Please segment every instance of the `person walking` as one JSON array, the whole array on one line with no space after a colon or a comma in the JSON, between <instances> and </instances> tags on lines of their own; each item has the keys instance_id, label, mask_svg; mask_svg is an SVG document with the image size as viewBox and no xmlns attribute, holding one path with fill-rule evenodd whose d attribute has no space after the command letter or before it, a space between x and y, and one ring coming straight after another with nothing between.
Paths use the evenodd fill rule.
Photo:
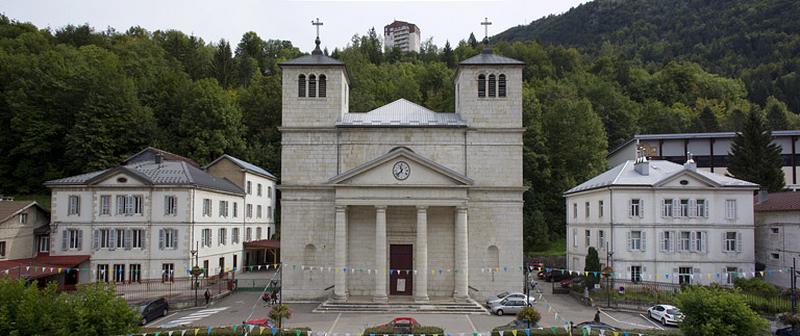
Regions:
<instances>
[{"instance_id":1,"label":"person walking","mask_svg":"<svg viewBox=\"0 0 800 336\"><path fill-rule=\"evenodd\" d=\"M208 289L207 288L204 294L205 299L206 303L206 305L208 305L211 297L211 295Z\"/></svg>"},{"instance_id":2,"label":"person walking","mask_svg":"<svg viewBox=\"0 0 800 336\"><path fill-rule=\"evenodd\" d=\"M600 312L599 308L598 308L594 317L594 322L596 323L600 323Z\"/></svg>"}]
</instances>

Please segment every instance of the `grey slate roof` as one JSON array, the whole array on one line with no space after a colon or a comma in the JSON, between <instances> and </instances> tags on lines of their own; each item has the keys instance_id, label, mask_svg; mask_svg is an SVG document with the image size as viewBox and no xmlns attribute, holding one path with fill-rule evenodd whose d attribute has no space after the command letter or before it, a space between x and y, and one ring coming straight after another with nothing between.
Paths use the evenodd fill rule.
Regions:
<instances>
[{"instance_id":1,"label":"grey slate roof","mask_svg":"<svg viewBox=\"0 0 800 336\"><path fill-rule=\"evenodd\" d=\"M697 139L727 139L725 138L731 139L736 137L737 133L735 132L710 132L708 133L678 133L656 134L638 134L633 137L624 143L609 151L608 157L625 147L636 140L674 140ZM771 133L773 137L777 137L800 136L800 130L779 130L777 131L772 131Z\"/></svg>"},{"instance_id":2,"label":"grey slate roof","mask_svg":"<svg viewBox=\"0 0 800 336\"><path fill-rule=\"evenodd\" d=\"M407 100L403 99L399 99L393 102L365 113L350 113L344 114L336 124L339 127L467 127L466 122L457 113L439 112L435 112Z\"/></svg>"},{"instance_id":3,"label":"grey slate roof","mask_svg":"<svg viewBox=\"0 0 800 336\"><path fill-rule=\"evenodd\" d=\"M140 179L146 184L155 185L177 185L195 187L202 187L230 193L244 194L243 190L227 179L215 177L200 169L183 161L175 161L165 160L158 164L153 161L141 161L118 167L50 181L44 184L48 186L73 185L89 185L101 181L104 177L118 173L126 173Z\"/></svg>"},{"instance_id":4,"label":"grey slate roof","mask_svg":"<svg viewBox=\"0 0 800 336\"><path fill-rule=\"evenodd\" d=\"M459 63L461 65L524 65L524 62L507 57L499 55L494 54L490 52L482 52L482 53L467 59Z\"/></svg>"},{"instance_id":5,"label":"grey slate roof","mask_svg":"<svg viewBox=\"0 0 800 336\"><path fill-rule=\"evenodd\" d=\"M634 170L634 161L628 160L595 177L565 192L566 194L612 186L633 186L652 187L677 175L683 172L694 174L718 184L723 187L737 187L758 188L757 184L721 175L699 170L692 171L682 165L663 160L653 160L649 161L649 175L642 175Z\"/></svg>"},{"instance_id":6,"label":"grey slate roof","mask_svg":"<svg viewBox=\"0 0 800 336\"><path fill-rule=\"evenodd\" d=\"M343 66L346 64L338 60L323 54L313 54L309 55L305 55L294 59L279 63L279 65L284 66L297 66L320 65Z\"/></svg>"},{"instance_id":7,"label":"grey slate roof","mask_svg":"<svg viewBox=\"0 0 800 336\"><path fill-rule=\"evenodd\" d=\"M248 162L229 155L225 153L224 155L216 159L204 167L207 168L206 169L214 164L220 160L226 158L241 168L250 172L270 178L277 180L275 176L267 170L256 165Z\"/></svg>"}]
</instances>

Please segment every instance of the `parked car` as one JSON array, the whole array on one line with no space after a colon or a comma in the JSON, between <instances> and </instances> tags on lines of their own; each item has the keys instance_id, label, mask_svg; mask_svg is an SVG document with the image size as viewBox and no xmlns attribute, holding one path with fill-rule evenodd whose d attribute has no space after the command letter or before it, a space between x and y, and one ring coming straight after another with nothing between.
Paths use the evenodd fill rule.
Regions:
<instances>
[{"instance_id":1,"label":"parked car","mask_svg":"<svg viewBox=\"0 0 800 336\"><path fill-rule=\"evenodd\" d=\"M684 320L684 316L677 307L669 305L660 304L649 308L647 311L649 316L653 319L658 321L662 323L662 325L676 325L680 324Z\"/></svg>"},{"instance_id":2,"label":"parked car","mask_svg":"<svg viewBox=\"0 0 800 336\"><path fill-rule=\"evenodd\" d=\"M530 270L539 271L544 269L544 264L542 260L533 259L528 261L527 266L528 266Z\"/></svg>"},{"instance_id":3,"label":"parked car","mask_svg":"<svg viewBox=\"0 0 800 336\"><path fill-rule=\"evenodd\" d=\"M573 285L578 285L582 284L584 280L584 276L575 276L575 277L564 279L560 281L560 285L564 288L568 288Z\"/></svg>"},{"instance_id":4,"label":"parked car","mask_svg":"<svg viewBox=\"0 0 800 336\"><path fill-rule=\"evenodd\" d=\"M574 325L574 330L578 330L578 331L582 330L586 328L591 328L591 330L597 330L614 331L618 331L618 329L610 325L601 322L587 321Z\"/></svg>"},{"instance_id":5,"label":"parked car","mask_svg":"<svg viewBox=\"0 0 800 336\"><path fill-rule=\"evenodd\" d=\"M778 336L800 336L800 328L787 327L783 328L782 328L775 331L775 335Z\"/></svg>"},{"instance_id":6,"label":"parked car","mask_svg":"<svg viewBox=\"0 0 800 336\"><path fill-rule=\"evenodd\" d=\"M523 293L517 292L513 293L507 292L509 291L505 291L495 296L490 296L486 301L485 306L490 307L495 303L508 299L516 299L525 301L527 297L528 304L532 304L535 302L535 298L532 296L527 296Z\"/></svg>"},{"instance_id":7,"label":"parked car","mask_svg":"<svg viewBox=\"0 0 800 336\"><path fill-rule=\"evenodd\" d=\"M563 272L560 270L552 270L549 272L544 272L541 278L545 280L547 282L562 281L560 280L566 279L572 277L572 275L568 272Z\"/></svg>"},{"instance_id":8,"label":"parked car","mask_svg":"<svg viewBox=\"0 0 800 336\"><path fill-rule=\"evenodd\" d=\"M140 324L144 325L160 317L165 317L168 313L168 304L165 298L160 298L155 300L148 302L139 305L139 311L142 317Z\"/></svg>"},{"instance_id":9,"label":"parked car","mask_svg":"<svg viewBox=\"0 0 800 336\"><path fill-rule=\"evenodd\" d=\"M527 306L523 299L506 299L499 302L494 303L490 308L492 313L501 316L507 313L514 314L518 313L521 309Z\"/></svg>"},{"instance_id":10,"label":"parked car","mask_svg":"<svg viewBox=\"0 0 800 336\"><path fill-rule=\"evenodd\" d=\"M269 319L265 318L263 319L253 319L245 321L243 324L247 326L251 326L269 328L275 327L274 326L270 321Z\"/></svg>"},{"instance_id":11,"label":"parked car","mask_svg":"<svg viewBox=\"0 0 800 336\"><path fill-rule=\"evenodd\" d=\"M381 326L384 327L391 327L395 335L396 334L411 334L413 329L420 326L416 319L409 317L397 317L391 321Z\"/></svg>"}]
</instances>

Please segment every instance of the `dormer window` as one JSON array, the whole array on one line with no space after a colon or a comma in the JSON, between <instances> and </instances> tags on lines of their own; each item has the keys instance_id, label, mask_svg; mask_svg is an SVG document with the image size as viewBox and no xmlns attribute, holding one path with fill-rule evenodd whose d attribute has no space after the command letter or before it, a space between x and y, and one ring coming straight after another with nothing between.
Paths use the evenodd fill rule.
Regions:
<instances>
[{"instance_id":1,"label":"dormer window","mask_svg":"<svg viewBox=\"0 0 800 336\"><path fill-rule=\"evenodd\" d=\"M298 77L298 97L302 97L301 98L306 96L306 76L302 74L301 73Z\"/></svg>"},{"instance_id":2,"label":"dormer window","mask_svg":"<svg viewBox=\"0 0 800 336\"><path fill-rule=\"evenodd\" d=\"M316 76L312 74L308 76L308 97L312 98L316 97L317 82L316 77Z\"/></svg>"},{"instance_id":3,"label":"dormer window","mask_svg":"<svg viewBox=\"0 0 800 336\"><path fill-rule=\"evenodd\" d=\"M498 76L498 97L506 97L506 77L503 73Z\"/></svg>"},{"instance_id":4,"label":"dormer window","mask_svg":"<svg viewBox=\"0 0 800 336\"><path fill-rule=\"evenodd\" d=\"M489 78L488 82L489 86L488 91L489 89L489 97L495 97L496 95L496 78L494 74L490 74L488 78Z\"/></svg>"},{"instance_id":5,"label":"dormer window","mask_svg":"<svg viewBox=\"0 0 800 336\"><path fill-rule=\"evenodd\" d=\"M486 96L486 79L485 75L482 74L478 76L478 97L482 98Z\"/></svg>"},{"instance_id":6,"label":"dormer window","mask_svg":"<svg viewBox=\"0 0 800 336\"><path fill-rule=\"evenodd\" d=\"M326 97L326 76L324 75L319 75L318 82L318 97L322 98Z\"/></svg>"}]
</instances>

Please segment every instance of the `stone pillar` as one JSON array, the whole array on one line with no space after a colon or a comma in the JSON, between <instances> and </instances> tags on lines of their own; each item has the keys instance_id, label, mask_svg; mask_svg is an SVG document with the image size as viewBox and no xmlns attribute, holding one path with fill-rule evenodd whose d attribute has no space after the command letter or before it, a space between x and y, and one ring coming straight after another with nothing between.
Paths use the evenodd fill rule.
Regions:
<instances>
[{"instance_id":1,"label":"stone pillar","mask_svg":"<svg viewBox=\"0 0 800 336\"><path fill-rule=\"evenodd\" d=\"M429 298L427 294L427 275L429 271L428 269L427 240L427 206L417 206L417 213L416 238L415 246L414 267L416 271L413 284L414 288L414 298L415 302L428 302Z\"/></svg>"},{"instance_id":2,"label":"stone pillar","mask_svg":"<svg viewBox=\"0 0 800 336\"><path fill-rule=\"evenodd\" d=\"M343 272L343 268L347 267L347 244L346 233L347 229L346 206L336 206L335 211L335 265L336 269L334 273L335 274L334 301L346 301L347 297L347 283L346 281L347 273Z\"/></svg>"},{"instance_id":3,"label":"stone pillar","mask_svg":"<svg viewBox=\"0 0 800 336\"><path fill-rule=\"evenodd\" d=\"M467 207L456 207L454 239L454 245L455 267L457 271L455 274L455 283L454 298L459 301L465 301L469 298L468 287L468 236L467 211Z\"/></svg>"},{"instance_id":4,"label":"stone pillar","mask_svg":"<svg viewBox=\"0 0 800 336\"><path fill-rule=\"evenodd\" d=\"M375 241L375 268L376 272L375 277L375 288L373 300L375 302L388 302L387 289L387 249L386 216L386 206L376 206L376 218Z\"/></svg>"}]
</instances>

